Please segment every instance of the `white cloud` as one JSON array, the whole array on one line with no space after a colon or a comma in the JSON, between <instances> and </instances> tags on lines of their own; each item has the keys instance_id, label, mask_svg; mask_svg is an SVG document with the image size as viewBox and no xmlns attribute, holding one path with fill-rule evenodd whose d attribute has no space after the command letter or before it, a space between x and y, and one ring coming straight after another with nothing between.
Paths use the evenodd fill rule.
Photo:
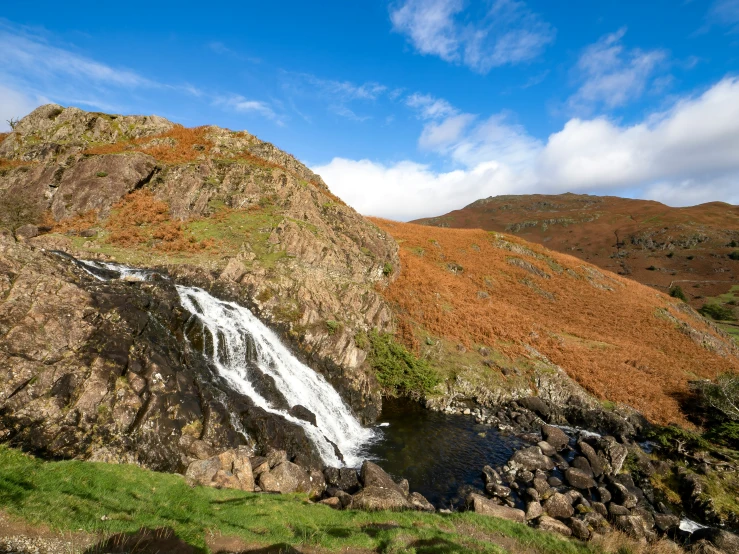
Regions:
<instances>
[{"instance_id":1,"label":"white cloud","mask_svg":"<svg viewBox=\"0 0 739 554\"><path fill-rule=\"evenodd\" d=\"M572 119L543 143L527 134L523 127L509 122L505 114L497 114L477 124L468 123L459 130L449 123L443 138L426 138L428 146L462 168L454 171L439 172L428 166L405 161L387 165L367 160L356 161L337 158L315 169L334 191L362 213L401 219L409 219L445 213L480 198L500 194L583 192L617 194L627 191L640 191L640 196L675 205L688 205L717 200L739 204L739 82L739 78L725 78L697 97L684 98L667 111L652 114L639 124L626 126L604 118ZM460 115L456 112L445 118L436 118L421 132L426 134L431 124L437 131Z\"/></svg>"},{"instance_id":2,"label":"white cloud","mask_svg":"<svg viewBox=\"0 0 739 554\"><path fill-rule=\"evenodd\" d=\"M704 26L697 32L700 34L706 32L714 25L726 27L730 27L730 32L734 33L739 32L739 0L715 0L707 12Z\"/></svg>"},{"instance_id":3,"label":"white cloud","mask_svg":"<svg viewBox=\"0 0 739 554\"><path fill-rule=\"evenodd\" d=\"M457 114L458 110L452 106L449 102L443 99L438 99L428 94L424 94L414 93L406 98L406 105L417 110L421 118L426 119L436 119Z\"/></svg>"},{"instance_id":4,"label":"white cloud","mask_svg":"<svg viewBox=\"0 0 739 554\"><path fill-rule=\"evenodd\" d=\"M279 124L283 123L271 106L265 102L246 98L240 95L232 95L228 97L217 97L212 103L217 106L222 106L237 112L247 114L257 114L275 121Z\"/></svg>"},{"instance_id":5,"label":"white cloud","mask_svg":"<svg viewBox=\"0 0 739 554\"><path fill-rule=\"evenodd\" d=\"M444 149L448 146L458 141L467 127L476 117L470 114L461 114L448 117L439 123L432 122L425 125L419 140L419 145L422 149L429 150L435 150Z\"/></svg>"},{"instance_id":6,"label":"white cloud","mask_svg":"<svg viewBox=\"0 0 739 554\"><path fill-rule=\"evenodd\" d=\"M145 86L157 86L155 83L130 70L112 67L67 50L49 45L40 37L14 31L3 25L0 29L0 71L22 76L26 78L32 76L43 79L65 77L108 86L136 87Z\"/></svg>"},{"instance_id":7,"label":"white cloud","mask_svg":"<svg viewBox=\"0 0 739 554\"><path fill-rule=\"evenodd\" d=\"M9 120L18 120L23 117L47 100L40 97L32 97L2 85L0 85L0 132L6 132L10 130Z\"/></svg>"},{"instance_id":8,"label":"white cloud","mask_svg":"<svg viewBox=\"0 0 739 554\"><path fill-rule=\"evenodd\" d=\"M667 53L662 50L655 50L625 49L621 41L627 30L623 28L616 32L605 36L597 42L587 47L578 60L577 69L581 83L580 89L568 100L569 107L577 111L588 110L601 105L607 108L616 108L624 105L629 101L640 97L655 73L667 59ZM657 85L665 85L666 81L662 78Z\"/></svg>"},{"instance_id":9,"label":"white cloud","mask_svg":"<svg viewBox=\"0 0 739 554\"><path fill-rule=\"evenodd\" d=\"M556 31L519 0L495 0L485 14L476 21L463 20L465 4L460 0L405 0L391 9L390 16L394 31L404 34L419 53L437 56L448 62L461 63L480 73L486 73L494 67L531 61L541 55L546 47L554 41Z\"/></svg>"}]
</instances>

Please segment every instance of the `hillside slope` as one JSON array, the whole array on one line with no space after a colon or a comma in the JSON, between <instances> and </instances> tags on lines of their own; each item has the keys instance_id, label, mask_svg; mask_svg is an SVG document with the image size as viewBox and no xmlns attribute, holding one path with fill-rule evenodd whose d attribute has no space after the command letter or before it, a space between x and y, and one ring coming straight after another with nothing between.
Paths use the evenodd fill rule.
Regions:
<instances>
[{"instance_id":1,"label":"hillside slope","mask_svg":"<svg viewBox=\"0 0 739 554\"><path fill-rule=\"evenodd\" d=\"M457 228L472 228L511 233L554 250L572 255L603 268L665 291L674 286L681 286L691 306L698 308L707 303L726 303L720 296L729 293L734 285L739 284L739 261L728 257L732 252L739 251L739 207L718 202L683 208L672 208L657 202L605 196L568 194L557 195L497 196L479 200L463 208L441 216L419 220L420 224Z\"/></svg>"},{"instance_id":2,"label":"hillside slope","mask_svg":"<svg viewBox=\"0 0 739 554\"><path fill-rule=\"evenodd\" d=\"M450 381L448 396L467 395L489 401L490 391L530 387L536 374L556 371L556 365L596 397L630 406L657 423L685 422L680 402L688 389L688 381L699 378L712 378L719 373L739 369L739 351L730 338L684 303L631 280L598 269L581 260L508 235L478 230L459 230L373 220L399 242L402 269L399 278L383 292L403 321L404 340Z\"/></svg>"}]
</instances>

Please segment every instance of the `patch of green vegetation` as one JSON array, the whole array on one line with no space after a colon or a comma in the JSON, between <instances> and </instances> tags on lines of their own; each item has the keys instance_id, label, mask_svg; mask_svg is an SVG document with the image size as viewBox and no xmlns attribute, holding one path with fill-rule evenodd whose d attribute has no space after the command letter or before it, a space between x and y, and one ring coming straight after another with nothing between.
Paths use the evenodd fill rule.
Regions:
<instances>
[{"instance_id":1,"label":"patch of green vegetation","mask_svg":"<svg viewBox=\"0 0 739 554\"><path fill-rule=\"evenodd\" d=\"M727 256L731 259L737 261L739 261L739 251L735 251L733 252L732 252Z\"/></svg>"},{"instance_id":2,"label":"patch of green vegetation","mask_svg":"<svg viewBox=\"0 0 739 554\"><path fill-rule=\"evenodd\" d=\"M677 298L685 302L689 301L688 300L688 299L682 288L679 286L674 286L669 289L669 295L672 297Z\"/></svg>"},{"instance_id":3,"label":"patch of green vegetation","mask_svg":"<svg viewBox=\"0 0 739 554\"><path fill-rule=\"evenodd\" d=\"M394 269L391 263L387 262L386 262L383 267L383 276L387 276L391 275Z\"/></svg>"},{"instance_id":4,"label":"patch of green vegetation","mask_svg":"<svg viewBox=\"0 0 739 554\"><path fill-rule=\"evenodd\" d=\"M7 513L35 525L45 525L60 531L82 531L108 536L117 533L133 533L142 528L170 527L179 538L189 544L202 549L206 549L206 537L214 534L239 538L249 544L264 545L305 546L333 551L363 549L384 552L479 552L502 553L504 549L539 554L584 554L595 552L593 547L508 521L472 513L424 514L417 512L379 512L337 511L328 507L309 504L304 495L268 495L205 487L191 488L181 476L147 471L131 464L108 464L73 461L45 462L5 447L0 447L0 504Z\"/></svg>"},{"instance_id":5,"label":"patch of green vegetation","mask_svg":"<svg viewBox=\"0 0 739 554\"><path fill-rule=\"evenodd\" d=\"M375 371L379 382L384 387L388 394L418 397L430 394L440 381L440 376L426 361L417 357L409 351L390 334L385 333L381 334L373 330L366 336L370 346L369 357L369 362Z\"/></svg>"},{"instance_id":6,"label":"patch of green vegetation","mask_svg":"<svg viewBox=\"0 0 739 554\"><path fill-rule=\"evenodd\" d=\"M702 479L705 486L704 491L702 496L712 502L714 508L720 514L726 516L726 515L739 513L739 480L733 472L720 472L712 471Z\"/></svg>"},{"instance_id":7,"label":"patch of green vegetation","mask_svg":"<svg viewBox=\"0 0 739 554\"><path fill-rule=\"evenodd\" d=\"M324 323L326 323L326 327L328 331L329 335L331 335L335 334L337 330L341 327L341 323L339 321L333 320L328 320Z\"/></svg>"},{"instance_id":8,"label":"patch of green vegetation","mask_svg":"<svg viewBox=\"0 0 739 554\"><path fill-rule=\"evenodd\" d=\"M650 265L650 266L646 268L649 271L656 271L657 269L654 265Z\"/></svg>"},{"instance_id":9,"label":"patch of green vegetation","mask_svg":"<svg viewBox=\"0 0 739 554\"><path fill-rule=\"evenodd\" d=\"M96 173L96 177L102 178L107 176L108 174L108 173L104 171L101 171Z\"/></svg>"},{"instance_id":10,"label":"patch of green vegetation","mask_svg":"<svg viewBox=\"0 0 739 554\"><path fill-rule=\"evenodd\" d=\"M722 304L708 303L697 310L702 315L718 321L734 321L736 318L731 308Z\"/></svg>"}]
</instances>

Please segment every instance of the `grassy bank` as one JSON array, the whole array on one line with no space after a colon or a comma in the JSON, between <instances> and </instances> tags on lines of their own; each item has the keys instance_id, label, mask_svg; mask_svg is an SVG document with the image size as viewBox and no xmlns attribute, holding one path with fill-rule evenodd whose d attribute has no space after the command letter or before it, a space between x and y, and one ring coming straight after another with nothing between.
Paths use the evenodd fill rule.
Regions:
<instances>
[{"instance_id":1,"label":"grassy bank","mask_svg":"<svg viewBox=\"0 0 739 554\"><path fill-rule=\"evenodd\" d=\"M133 466L70 461L46 462L5 447L0 447L0 508L6 513L32 524L45 525L60 531L83 531L108 537L116 533L133 533L142 528L170 527L184 542L207 551L208 536L231 536L255 547L273 545L307 546L320 551L360 551L433 553L450 552L488 552L577 553L596 552L594 548L520 525L471 513L436 515L413 513L335 511L327 507L312 505L300 495L266 495L188 486L181 476L156 473Z\"/></svg>"}]
</instances>

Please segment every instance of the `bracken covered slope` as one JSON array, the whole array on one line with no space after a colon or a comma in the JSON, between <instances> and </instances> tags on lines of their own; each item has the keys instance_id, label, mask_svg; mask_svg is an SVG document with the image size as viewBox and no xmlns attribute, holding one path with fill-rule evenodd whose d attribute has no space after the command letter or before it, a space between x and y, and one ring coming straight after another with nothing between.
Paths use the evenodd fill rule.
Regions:
<instances>
[{"instance_id":1,"label":"bracken covered slope","mask_svg":"<svg viewBox=\"0 0 739 554\"><path fill-rule=\"evenodd\" d=\"M567 374L598 398L628 405L657 423L686 422L680 404L690 380L713 377L719 373L739 369L738 349L728 336L684 303L636 282L599 269L575 257L559 254L512 236L478 230L450 229L374 220L401 244L402 273L383 293L404 321L405 341L449 377L488 388L531 378L525 371L544 360L562 368Z\"/></svg>"},{"instance_id":2,"label":"bracken covered slope","mask_svg":"<svg viewBox=\"0 0 739 554\"><path fill-rule=\"evenodd\" d=\"M739 207L719 202L684 208L672 208L657 202L614 197L570 194L552 195L497 196L479 200L461 209L440 216L415 221L427 225L456 228L475 228L514 234L557 251L573 255L600 267L665 291L672 286L681 286L691 306L698 308L706 303L720 302L720 296L729 292L739 281L739 261L728 257L739 248Z\"/></svg>"}]
</instances>

